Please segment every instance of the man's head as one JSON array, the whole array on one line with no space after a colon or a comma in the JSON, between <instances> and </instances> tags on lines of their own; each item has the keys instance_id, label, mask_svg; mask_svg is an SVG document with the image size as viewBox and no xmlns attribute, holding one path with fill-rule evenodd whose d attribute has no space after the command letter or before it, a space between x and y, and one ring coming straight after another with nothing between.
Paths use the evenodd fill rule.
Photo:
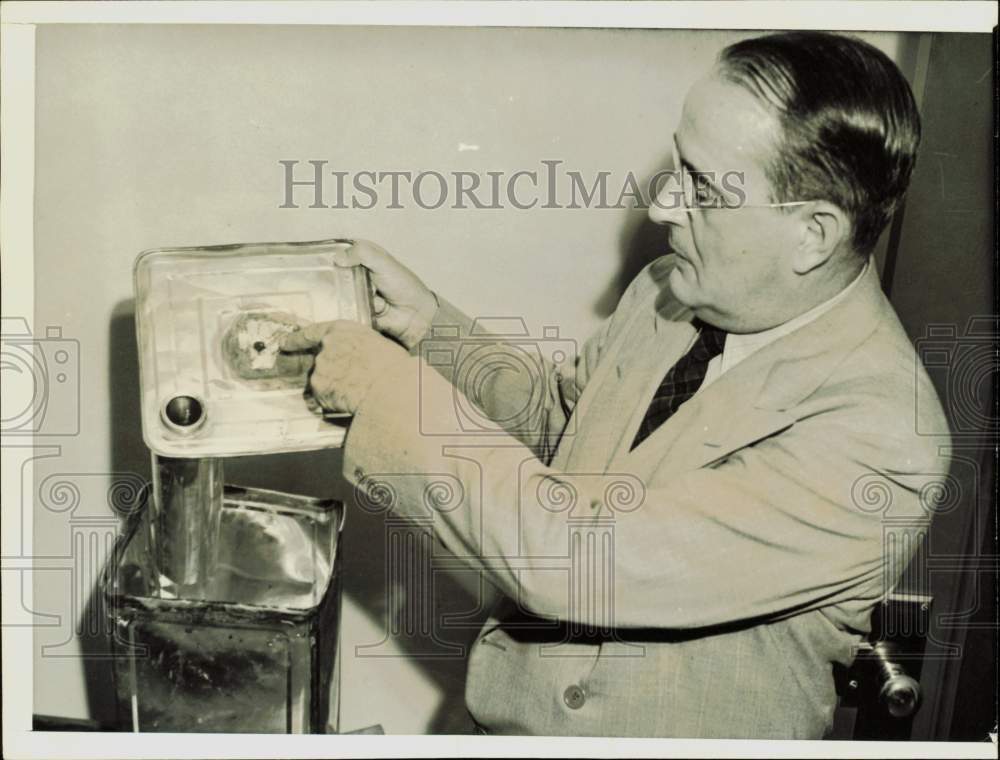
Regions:
<instances>
[{"instance_id":1,"label":"man's head","mask_svg":"<svg viewBox=\"0 0 1000 760\"><path fill-rule=\"evenodd\" d=\"M714 70L690 90L675 137L678 156L687 169L710 173L730 201L735 197L729 190L738 185L742 207L683 210L676 201L677 187L665 186L649 212L655 222L671 225L670 242L678 254L678 266L669 280L675 296L706 320L731 331L750 332L780 324L835 294L857 274L906 190L919 141L919 117L910 89L896 66L876 48L853 38L814 32L794 32L746 40L724 49ZM698 196L711 198L710 188Z\"/></svg>"}]
</instances>

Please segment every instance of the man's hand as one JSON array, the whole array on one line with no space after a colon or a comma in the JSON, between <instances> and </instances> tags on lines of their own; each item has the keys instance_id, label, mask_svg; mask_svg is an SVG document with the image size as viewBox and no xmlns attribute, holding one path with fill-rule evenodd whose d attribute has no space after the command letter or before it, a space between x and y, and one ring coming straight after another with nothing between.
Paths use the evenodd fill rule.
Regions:
<instances>
[{"instance_id":1,"label":"man's hand","mask_svg":"<svg viewBox=\"0 0 1000 760\"><path fill-rule=\"evenodd\" d=\"M368 241L359 240L353 246L334 255L334 263L338 266L346 267L362 265L370 270L377 293L374 300L375 326L381 331L393 337L410 350L423 338L429 328L438 304L434 295L417 276L379 246Z\"/></svg>"},{"instance_id":2,"label":"man's hand","mask_svg":"<svg viewBox=\"0 0 1000 760\"><path fill-rule=\"evenodd\" d=\"M407 358L406 352L399 346L368 327L352 321L339 320L312 324L285 335L279 346L283 352L296 352L320 348L309 381L309 385L316 399L324 409L355 414L376 378L393 371L393 366Z\"/></svg>"}]
</instances>

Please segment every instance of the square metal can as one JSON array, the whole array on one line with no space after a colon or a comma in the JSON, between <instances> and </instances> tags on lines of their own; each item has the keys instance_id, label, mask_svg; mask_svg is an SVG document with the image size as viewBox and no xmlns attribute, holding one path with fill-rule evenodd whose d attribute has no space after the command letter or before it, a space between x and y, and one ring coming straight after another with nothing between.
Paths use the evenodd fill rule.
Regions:
<instances>
[{"instance_id":1,"label":"square metal can","mask_svg":"<svg viewBox=\"0 0 1000 760\"><path fill-rule=\"evenodd\" d=\"M346 415L326 413L307 391L307 378L313 357L307 353L291 354L280 350L280 336L312 323L347 319L371 326L373 289L367 268L336 266L335 255L354 244L349 239L154 249L138 255L134 270L135 315L140 364L141 415L144 442L157 456L197 459L313 450L341 445L346 433Z\"/></svg>"},{"instance_id":2,"label":"square metal can","mask_svg":"<svg viewBox=\"0 0 1000 760\"><path fill-rule=\"evenodd\" d=\"M339 502L257 489L225 486L218 562L203 600L172 598L159 582L149 549L148 508L142 511L123 534L104 578L105 606L111 621L114 683L121 729L144 732L315 733L337 732L339 720L340 533L344 509Z\"/></svg>"}]
</instances>

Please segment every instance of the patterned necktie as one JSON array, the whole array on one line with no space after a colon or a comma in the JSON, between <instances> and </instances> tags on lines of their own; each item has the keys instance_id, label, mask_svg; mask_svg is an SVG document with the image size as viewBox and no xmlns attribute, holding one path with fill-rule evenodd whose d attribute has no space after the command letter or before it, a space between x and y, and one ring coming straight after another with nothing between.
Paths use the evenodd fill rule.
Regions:
<instances>
[{"instance_id":1,"label":"patterned necktie","mask_svg":"<svg viewBox=\"0 0 1000 760\"><path fill-rule=\"evenodd\" d=\"M630 450L634 449L661 425L672 416L683 403L692 397L704 381L710 360L722 353L726 338L726 332L695 319L692 325L699 329L698 337L693 345L666 374L656 391L637 432Z\"/></svg>"}]
</instances>

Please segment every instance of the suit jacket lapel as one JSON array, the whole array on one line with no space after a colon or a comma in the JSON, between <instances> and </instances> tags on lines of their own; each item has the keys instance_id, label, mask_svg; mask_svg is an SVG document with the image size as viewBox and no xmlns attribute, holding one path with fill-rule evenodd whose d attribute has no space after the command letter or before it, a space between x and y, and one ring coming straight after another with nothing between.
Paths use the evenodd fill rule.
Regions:
<instances>
[{"instance_id":1,"label":"suit jacket lapel","mask_svg":"<svg viewBox=\"0 0 1000 760\"><path fill-rule=\"evenodd\" d=\"M791 426L796 422L794 409L829 377L847 354L870 336L886 313L888 306L877 279L877 271L873 262L853 292L842 302L812 322L766 346L733 368L682 406L673 416L631 453L628 448L650 398L644 397L636 416L631 418L619 438L615 458L638 472L656 472L658 476L702 467ZM658 384L663 374L679 357L691 336L691 326L685 323L687 330L674 332L663 350L669 360L654 382Z\"/></svg>"},{"instance_id":2,"label":"suit jacket lapel","mask_svg":"<svg viewBox=\"0 0 1000 760\"><path fill-rule=\"evenodd\" d=\"M622 409L632 409L631 414L619 412L616 424L616 437L613 450L616 457L629 450L644 415L666 373L683 355L691 343L696 329L687 321L675 321L658 316L654 324L654 333L638 363L620 364L620 371L624 373L633 372L636 376L625 388Z\"/></svg>"},{"instance_id":3,"label":"suit jacket lapel","mask_svg":"<svg viewBox=\"0 0 1000 760\"><path fill-rule=\"evenodd\" d=\"M682 318L678 321L660 313L654 313L649 320L640 320L624 339L624 344L611 356L608 365L602 368L600 376L593 378L580 402L577 437L569 442L566 459L569 466L580 471L605 471L614 455L624 447L626 451L657 386L667 371L680 357L691 341L695 329Z\"/></svg>"}]
</instances>

